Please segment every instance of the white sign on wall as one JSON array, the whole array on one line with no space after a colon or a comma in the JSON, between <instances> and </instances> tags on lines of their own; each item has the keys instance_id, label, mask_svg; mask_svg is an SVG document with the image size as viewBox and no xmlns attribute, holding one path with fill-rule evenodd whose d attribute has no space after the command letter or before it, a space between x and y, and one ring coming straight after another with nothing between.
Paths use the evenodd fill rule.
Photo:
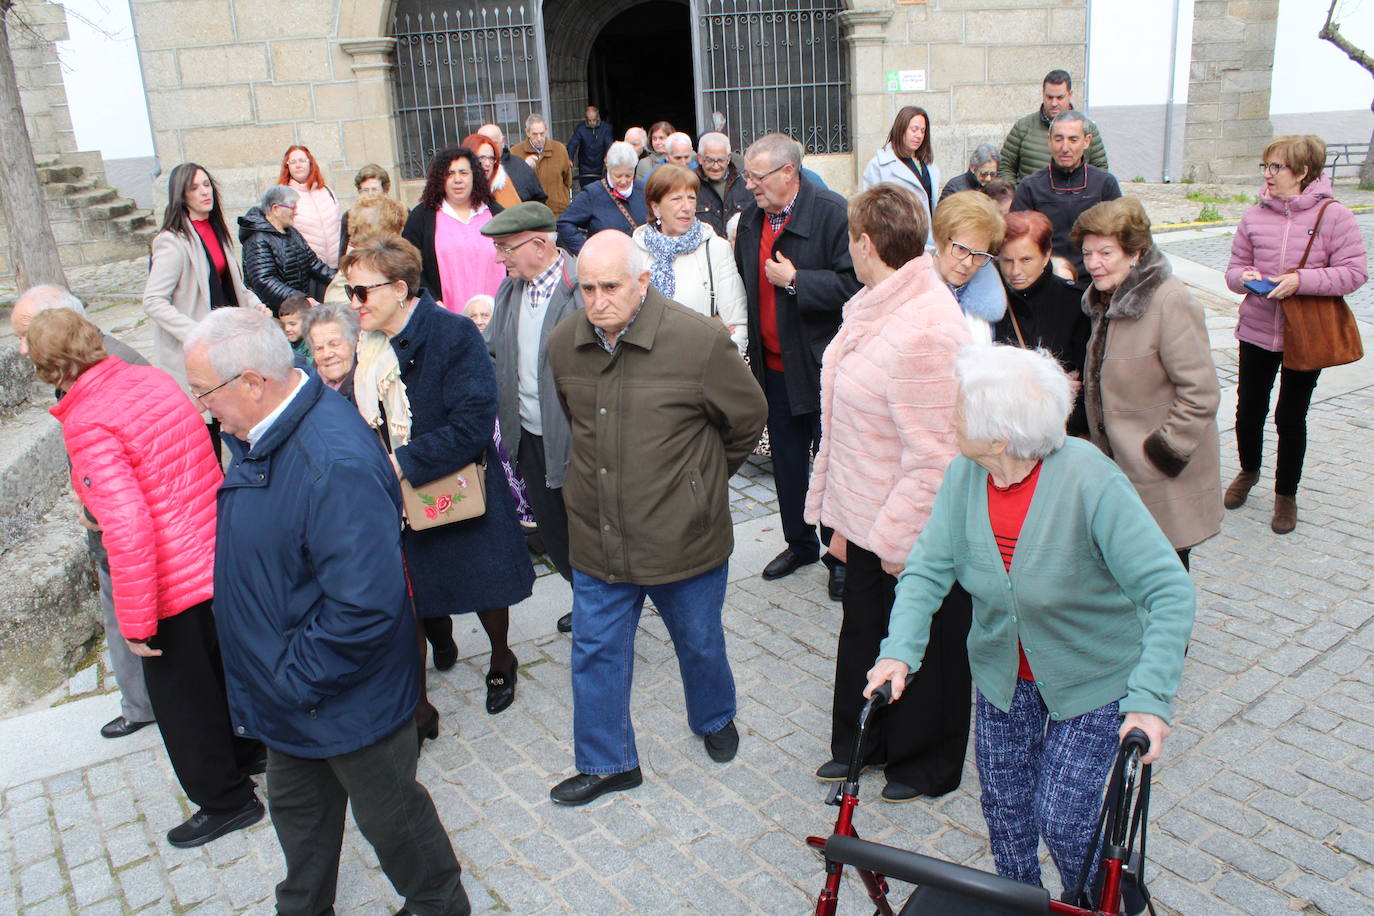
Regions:
<instances>
[{"instance_id":1,"label":"white sign on wall","mask_svg":"<svg viewBox=\"0 0 1374 916\"><path fill-rule=\"evenodd\" d=\"M927 71L923 69L916 69L912 70L900 70L886 71L887 92L918 92L925 91L927 87Z\"/></svg>"}]
</instances>

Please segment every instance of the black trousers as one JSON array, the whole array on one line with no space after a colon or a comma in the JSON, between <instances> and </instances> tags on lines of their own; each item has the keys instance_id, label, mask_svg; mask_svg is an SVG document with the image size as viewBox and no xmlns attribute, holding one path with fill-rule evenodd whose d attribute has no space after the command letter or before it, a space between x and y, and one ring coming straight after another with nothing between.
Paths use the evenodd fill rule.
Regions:
<instances>
[{"instance_id":1,"label":"black trousers","mask_svg":"<svg viewBox=\"0 0 1374 916\"><path fill-rule=\"evenodd\" d=\"M942 794L956 788L961 780L970 724L972 688L966 644L971 618L971 599L957 582L932 619L929 641L921 667L900 700L877 712L870 726L864 760L884 763L887 780L908 785L923 793ZM832 759L847 763L854 746L868 672L877 659L881 641L887 634L897 580L883 571L878 556L850 542L842 621L837 652L831 747Z\"/></svg>"},{"instance_id":2,"label":"black trousers","mask_svg":"<svg viewBox=\"0 0 1374 916\"><path fill-rule=\"evenodd\" d=\"M417 749L414 730L408 719L396 732L374 744L349 753L322 759L297 758L268 748L268 807L287 865L286 877L276 886L277 912L283 916L316 916L333 912L346 808L350 802L358 828L377 854L380 866L411 912L428 916L465 916L472 910L461 882L461 869L432 800L425 788L416 780Z\"/></svg>"},{"instance_id":3,"label":"black trousers","mask_svg":"<svg viewBox=\"0 0 1374 916\"><path fill-rule=\"evenodd\" d=\"M183 790L193 803L211 813L225 813L243 808L254 797L255 783L243 773L261 755L262 747L258 741L235 737L228 708L218 638L209 600L158 622L157 634L148 640L148 646L163 651L161 656L142 659L146 687L170 761Z\"/></svg>"},{"instance_id":4,"label":"black trousers","mask_svg":"<svg viewBox=\"0 0 1374 916\"><path fill-rule=\"evenodd\" d=\"M764 390L768 407L767 420L772 457L772 464L783 533L789 547L805 561L813 561L820 556L820 545L815 526L806 523L803 516L810 475L811 455L819 446L821 431L820 412L793 415L783 373L764 368Z\"/></svg>"},{"instance_id":5,"label":"black trousers","mask_svg":"<svg viewBox=\"0 0 1374 916\"><path fill-rule=\"evenodd\" d=\"M1294 497L1300 481L1307 443L1306 417L1321 370L1305 371L1282 368L1282 352L1272 352L1243 341L1239 344L1239 364L1236 423L1236 436L1241 470L1258 473L1262 463L1263 427L1269 412L1271 393L1276 376L1280 377L1279 395L1274 417L1278 440L1275 480L1275 494Z\"/></svg>"},{"instance_id":6,"label":"black trousers","mask_svg":"<svg viewBox=\"0 0 1374 916\"><path fill-rule=\"evenodd\" d=\"M525 481L528 500L549 558L565 580L571 582L571 569L569 557L568 517L560 489L550 489L547 485L547 468L542 437L533 434L522 428L515 460Z\"/></svg>"}]
</instances>

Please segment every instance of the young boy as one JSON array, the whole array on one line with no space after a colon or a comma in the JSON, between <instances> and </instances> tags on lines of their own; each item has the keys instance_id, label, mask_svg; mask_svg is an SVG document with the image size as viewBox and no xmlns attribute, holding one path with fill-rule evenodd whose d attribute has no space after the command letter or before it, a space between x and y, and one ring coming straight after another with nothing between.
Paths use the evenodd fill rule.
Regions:
<instances>
[{"instance_id":1,"label":"young boy","mask_svg":"<svg viewBox=\"0 0 1374 916\"><path fill-rule=\"evenodd\" d=\"M304 337L303 328L311 306L307 298L300 296L293 296L283 299L278 310L278 319L296 357L306 365L313 364L313 356L309 343Z\"/></svg>"}]
</instances>

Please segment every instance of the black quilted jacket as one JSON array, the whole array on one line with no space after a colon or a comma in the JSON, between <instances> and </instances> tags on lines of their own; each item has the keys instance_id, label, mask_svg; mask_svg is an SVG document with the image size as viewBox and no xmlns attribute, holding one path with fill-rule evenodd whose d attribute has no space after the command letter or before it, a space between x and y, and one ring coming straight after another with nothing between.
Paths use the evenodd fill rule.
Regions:
<instances>
[{"instance_id":1,"label":"black quilted jacket","mask_svg":"<svg viewBox=\"0 0 1374 916\"><path fill-rule=\"evenodd\" d=\"M242 248L244 282L275 314L282 301L291 296L310 296L312 279L327 285L337 273L315 254L297 230L289 228L284 232L279 231L266 219L260 207L254 207L238 219L240 241Z\"/></svg>"}]
</instances>

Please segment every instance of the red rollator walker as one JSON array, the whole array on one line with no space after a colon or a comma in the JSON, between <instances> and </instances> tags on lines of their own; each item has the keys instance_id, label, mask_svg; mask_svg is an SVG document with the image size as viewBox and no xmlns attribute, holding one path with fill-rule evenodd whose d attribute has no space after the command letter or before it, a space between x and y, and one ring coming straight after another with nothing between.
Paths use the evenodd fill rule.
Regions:
<instances>
[{"instance_id":1,"label":"red rollator walker","mask_svg":"<svg viewBox=\"0 0 1374 916\"><path fill-rule=\"evenodd\" d=\"M1093 888L1085 888L1091 858L1085 861L1075 888L1065 893L1062 900L1053 900L1047 890L976 869L860 839L853 825L862 762L861 752L869 723L876 710L891 701L891 684L883 684L860 712L858 731L845 780L835 785L827 802L841 808L831 837L808 836L806 843L825 857L826 879L814 912L818 916L836 916L844 866L854 866L875 906L875 916L1022 916L1026 914L1064 914L1068 916L1135 916L1153 908L1143 877L1151 766L1140 764L1141 755L1149 750L1149 738L1139 729L1130 730L1121 744L1095 833L1101 840L1101 864ZM899 911L889 899L888 877L917 886Z\"/></svg>"}]
</instances>

